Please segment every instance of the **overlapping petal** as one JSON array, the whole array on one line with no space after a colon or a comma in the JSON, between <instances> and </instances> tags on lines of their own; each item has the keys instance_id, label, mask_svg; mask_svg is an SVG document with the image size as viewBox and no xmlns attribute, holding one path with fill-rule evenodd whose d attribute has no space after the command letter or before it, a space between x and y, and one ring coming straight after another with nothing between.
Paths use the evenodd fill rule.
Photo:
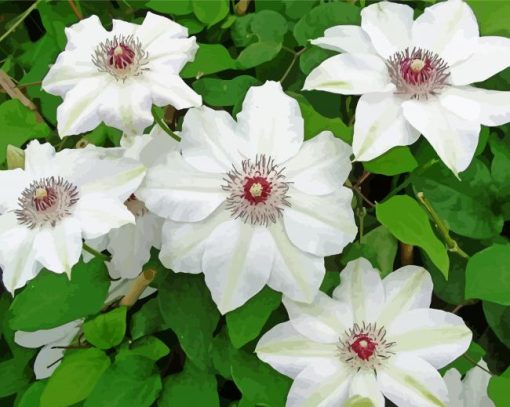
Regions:
<instances>
[{"instance_id":1,"label":"overlapping petal","mask_svg":"<svg viewBox=\"0 0 510 407\"><path fill-rule=\"evenodd\" d=\"M363 31L361 27L349 25L341 25L325 29L324 36L310 41L313 44L322 48L340 52L359 53L364 53L375 54L376 52L367 34Z\"/></svg>"}]
</instances>

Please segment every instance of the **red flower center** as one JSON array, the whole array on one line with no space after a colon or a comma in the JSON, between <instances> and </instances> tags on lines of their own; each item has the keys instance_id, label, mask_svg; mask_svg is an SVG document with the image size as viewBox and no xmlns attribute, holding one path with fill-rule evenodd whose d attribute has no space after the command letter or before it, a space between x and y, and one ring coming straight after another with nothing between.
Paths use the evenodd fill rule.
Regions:
<instances>
[{"instance_id":1,"label":"red flower center","mask_svg":"<svg viewBox=\"0 0 510 407\"><path fill-rule=\"evenodd\" d=\"M114 47L110 48L108 52L108 61L111 66L117 69L121 69L121 70L126 68L132 64L135 58L135 53L129 46L124 43L119 43Z\"/></svg>"},{"instance_id":2,"label":"red flower center","mask_svg":"<svg viewBox=\"0 0 510 407\"><path fill-rule=\"evenodd\" d=\"M258 176L253 177L247 177L245 178L243 187L244 193L243 197L251 203L255 205L262 202L266 201L272 189L271 185L266 178Z\"/></svg>"},{"instance_id":3,"label":"red flower center","mask_svg":"<svg viewBox=\"0 0 510 407\"><path fill-rule=\"evenodd\" d=\"M377 347L377 343L372 340L369 336L363 334L358 336L354 342L350 345L351 349L357 354L359 358L365 361L369 359L375 352Z\"/></svg>"}]
</instances>

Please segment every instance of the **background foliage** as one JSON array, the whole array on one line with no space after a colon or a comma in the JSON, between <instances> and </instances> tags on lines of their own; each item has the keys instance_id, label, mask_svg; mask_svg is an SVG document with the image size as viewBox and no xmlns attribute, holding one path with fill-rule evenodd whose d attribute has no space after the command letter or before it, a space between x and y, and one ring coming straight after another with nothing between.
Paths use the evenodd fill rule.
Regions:
<instances>
[{"instance_id":1,"label":"background foliage","mask_svg":"<svg viewBox=\"0 0 510 407\"><path fill-rule=\"evenodd\" d=\"M87 407L146 406L283 406L291 381L257 359L252 350L261 334L287 318L279 293L266 288L242 307L221 318L200 275L178 275L163 268L154 252L149 265L159 273L153 284L159 291L130 308L120 307L102 308L109 284L107 271L100 260L75 266L71 279L44 271L13 298L4 291L0 297L0 405L26 407L83 406ZM81 137L59 138L56 133L56 108L61 100L40 90L40 82L66 43L64 28L87 16L97 14L108 29L113 18L140 23L148 10L170 17L188 28L201 45L194 61L185 67L181 74L202 97L205 104L237 114L248 87L270 80L280 80L287 93L298 100L305 122L306 139L328 129L338 137L350 143L357 97L301 91L305 76L332 52L309 45L308 40L321 36L325 28L340 24L360 24L360 10L370 1L281 0L277 1L181 0L43 1L31 2L0 1L0 166L5 170L7 145L21 147L32 138L47 139L59 148L79 146L85 142L103 146L118 146L120 132L103 126ZM488 392L498 407L508 406L510 379L510 203L510 125L499 128L484 128L474 161L458 181L439 160L424 138L410 148L398 146L374 161L354 164L349 186L356 192L354 205L361 236L340 255L326 258L327 274L321 289L328 293L340 281L339 271L348 261L363 255L385 274L406 263L423 264L431 273L435 284L433 306L460 314L474 332L474 341L466 355L451 364L464 373L484 356L493 375ZM13 341L14 330L32 331L51 328L79 318L86 318L81 345L68 349L63 362L49 380L35 381L32 368L36 350L19 347ZM510 36L510 3L506 1L468 1L477 16L482 35ZM508 91L510 83L509 69L479 86ZM173 128L179 129L184 112L159 111ZM411 1L417 16L433 1ZM5 91L10 82L16 90Z\"/></svg>"}]
</instances>

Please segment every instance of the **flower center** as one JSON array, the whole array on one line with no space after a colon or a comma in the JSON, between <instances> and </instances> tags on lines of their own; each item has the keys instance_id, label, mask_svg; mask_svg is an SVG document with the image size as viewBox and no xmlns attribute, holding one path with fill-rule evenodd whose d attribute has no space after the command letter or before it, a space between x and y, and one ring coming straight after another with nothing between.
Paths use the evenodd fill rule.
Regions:
<instances>
[{"instance_id":1,"label":"flower center","mask_svg":"<svg viewBox=\"0 0 510 407\"><path fill-rule=\"evenodd\" d=\"M24 190L18 200L18 204L20 208L15 211L16 216L19 223L33 229L37 227L49 225L53 227L62 219L71 214L73 206L78 202L79 198L78 188L73 184L60 177L46 177L32 182L29 187Z\"/></svg>"},{"instance_id":2,"label":"flower center","mask_svg":"<svg viewBox=\"0 0 510 407\"><path fill-rule=\"evenodd\" d=\"M386 63L391 80L397 88L397 93L404 94L417 99L426 98L430 95L435 95L446 85L449 75L449 68L447 63L436 53L418 48L411 49L407 48L403 51L397 52L388 59Z\"/></svg>"},{"instance_id":3,"label":"flower center","mask_svg":"<svg viewBox=\"0 0 510 407\"><path fill-rule=\"evenodd\" d=\"M362 324L354 324L353 328L346 331L343 337L339 339L338 349L340 358L348 365L355 369L374 369L380 366L383 362L394 354L391 350L395 343L386 341L386 331L384 327L378 328L375 323L371 323L367 324L363 322Z\"/></svg>"},{"instance_id":4,"label":"flower center","mask_svg":"<svg viewBox=\"0 0 510 407\"><path fill-rule=\"evenodd\" d=\"M136 217L140 217L144 215L148 212L148 210L145 205L142 201L138 200L134 194L131 194L129 198L125 201L125 204L129 211Z\"/></svg>"},{"instance_id":5,"label":"flower center","mask_svg":"<svg viewBox=\"0 0 510 407\"><path fill-rule=\"evenodd\" d=\"M92 61L96 66L100 72L106 72L111 74L117 80L125 80L129 77L141 75L147 68L149 54L143 50L141 42L131 35L127 36L120 35L99 44L96 49L92 57Z\"/></svg>"},{"instance_id":6,"label":"flower center","mask_svg":"<svg viewBox=\"0 0 510 407\"><path fill-rule=\"evenodd\" d=\"M286 193L289 187L283 174L283 169L279 169L272 158L261 155L256 157L255 161L243 160L240 171L234 167L224 179L227 183L221 187L230 194L226 201L226 208L231 211L232 218L241 218L243 222L255 225L269 225L269 223L275 223L282 214L285 206L290 206Z\"/></svg>"}]
</instances>

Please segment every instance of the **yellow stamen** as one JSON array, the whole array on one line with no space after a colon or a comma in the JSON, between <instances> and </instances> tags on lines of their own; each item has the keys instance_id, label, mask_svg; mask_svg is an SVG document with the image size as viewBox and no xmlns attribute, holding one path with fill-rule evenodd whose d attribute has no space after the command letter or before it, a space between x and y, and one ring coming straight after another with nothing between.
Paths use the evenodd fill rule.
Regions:
<instances>
[{"instance_id":1,"label":"yellow stamen","mask_svg":"<svg viewBox=\"0 0 510 407\"><path fill-rule=\"evenodd\" d=\"M116 55L117 56L122 54L123 53L123 49L119 44L114 50L114 55Z\"/></svg>"},{"instance_id":2,"label":"yellow stamen","mask_svg":"<svg viewBox=\"0 0 510 407\"><path fill-rule=\"evenodd\" d=\"M263 189L262 185L259 183L254 183L250 188L249 193L254 197L259 197L262 195Z\"/></svg>"},{"instance_id":3,"label":"yellow stamen","mask_svg":"<svg viewBox=\"0 0 510 407\"><path fill-rule=\"evenodd\" d=\"M419 59L415 59L411 62L410 66L411 70L415 72L419 72L424 68L425 64L425 63L423 60Z\"/></svg>"},{"instance_id":4,"label":"yellow stamen","mask_svg":"<svg viewBox=\"0 0 510 407\"><path fill-rule=\"evenodd\" d=\"M37 188L35 191L35 198L38 199L43 199L47 197L48 193L46 189L44 188Z\"/></svg>"}]
</instances>

